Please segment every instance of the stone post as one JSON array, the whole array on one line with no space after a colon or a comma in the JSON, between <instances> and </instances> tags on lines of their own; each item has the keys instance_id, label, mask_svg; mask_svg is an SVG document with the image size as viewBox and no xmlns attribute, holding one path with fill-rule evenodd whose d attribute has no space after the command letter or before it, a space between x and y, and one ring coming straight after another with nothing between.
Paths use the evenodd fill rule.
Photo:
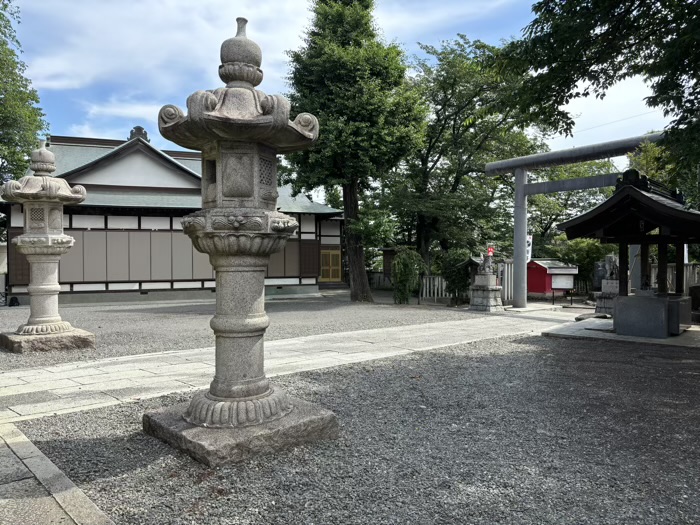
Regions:
<instances>
[{"instance_id":1,"label":"stone post","mask_svg":"<svg viewBox=\"0 0 700 525\"><path fill-rule=\"evenodd\" d=\"M144 415L144 430L211 466L243 460L250 455L337 436L337 420L332 412L288 396L281 389L271 386L264 373L264 335L269 323L264 307L264 278L270 255L283 249L288 238L298 227L296 220L277 211L277 154L306 149L318 138L318 121L313 115L301 113L293 122L289 120L290 103L282 96L268 96L254 88L262 81L261 50L245 33L247 20L238 17L238 33L222 44L219 74L226 87L193 93L187 100L188 115L172 104L161 108L158 127L164 137L186 148L202 150L202 210L183 218L183 229L199 252L208 254L216 275L216 313L210 323L216 339L215 375L208 391L196 394L190 403Z\"/></svg>"},{"instance_id":2,"label":"stone post","mask_svg":"<svg viewBox=\"0 0 700 525\"><path fill-rule=\"evenodd\" d=\"M58 274L60 257L74 245L74 239L63 232L63 206L82 202L87 195L82 185L71 188L64 179L55 178L50 175L55 169L55 157L42 142L40 148L31 154L30 169L35 173L16 181L9 181L2 188L2 198L8 202L21 203L24 207L24 234L13 239L17 251L25 255L30 265L30 280L28 288L30 299L30 315L27 323L19 327L15 334L0 334L0 346L15 353L30 350L51 350L81 348L94 348L95 339L93 334L73 327L62 319L58 310L58 296L60 289Z\"/></svg>"}]
</instances>

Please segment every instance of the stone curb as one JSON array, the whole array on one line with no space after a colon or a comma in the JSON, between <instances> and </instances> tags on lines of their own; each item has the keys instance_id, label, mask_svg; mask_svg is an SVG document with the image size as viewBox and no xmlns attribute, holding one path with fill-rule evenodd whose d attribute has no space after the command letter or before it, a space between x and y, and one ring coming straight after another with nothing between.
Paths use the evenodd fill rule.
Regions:
<instances>
[{"instance_id":1,"label":"stone curb","mask_svg":"<svg viewBox=\"0 0 700 525\"><path fill-rule=\"evenodd\" d=\"M114 523L60 470L13 424L0 424L0 436L12 451L23 463L26 467L47 490L65 513L78 525L114 525Z\"/></svg>"}]
</instances>

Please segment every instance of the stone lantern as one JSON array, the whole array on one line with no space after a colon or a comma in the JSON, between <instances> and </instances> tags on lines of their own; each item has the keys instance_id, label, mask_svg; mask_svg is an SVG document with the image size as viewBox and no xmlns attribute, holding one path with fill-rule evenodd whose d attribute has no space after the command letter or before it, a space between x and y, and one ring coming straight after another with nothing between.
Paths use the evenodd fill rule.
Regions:
<instances>
[{"instance_id":1,"label":"stone lantern","mask_svg":"<svg viewBox=\"0 0 700 525\"><path fill-rule=\"evenodd\" d=\"M55 155L47 149L43 140L40 148L31 153L30 168L35 173L15 181L8 181L2 188L1 196L5 201L24 204L24 233L12 240L18 252L25 255L30 265L30 282L28 288L30 303L30 316L26 324L20 326L14 334L0 334L0 346L14 352L22 352L28 350L53 350L77 348L93 348L95 343L94 334L74 328L67 322L62 320L58 310L58 295L60 288L58 281L59 259L74 245L74 239L63 232L63 206L81 203L86 198L86 190L81 186L70 187L64 179L55 178L50 175L55 169Z\"/></svg>"},{"instance_id":2,"label":"stone lantern","mask_svg":"<svg viewBox=\"0 0 700 525\"><path fill-rule=\"evenodd\" d=\"M247 19L237 18L238 34L222 43L219 76L227 86L207 91L198 91L187 98L187 115L173 105L164 106L159 113L159 129L164 137L183 147L202 151L202 210L182 218L183 229L198 251L207 254L216 273L216 313L210 323L216 337L215 375L208 391L195 395L189 404L144 415L144 430L187 452L198 460L212 466L242 460L251 454L337 436L337 421L332 412L288 396L280 389L271 385L264 374L264 334L269 323L264 307L264 279L270 255L283 249L288 238L298 227L296 220L277 211L277 154L305 149L312 145L318 136L318 121L312 114L301 113L293 122L289 120L290 103L282 96L268 96L255 88L262 80L261 49L245 35Z\"/></svg>"}]
</instances>

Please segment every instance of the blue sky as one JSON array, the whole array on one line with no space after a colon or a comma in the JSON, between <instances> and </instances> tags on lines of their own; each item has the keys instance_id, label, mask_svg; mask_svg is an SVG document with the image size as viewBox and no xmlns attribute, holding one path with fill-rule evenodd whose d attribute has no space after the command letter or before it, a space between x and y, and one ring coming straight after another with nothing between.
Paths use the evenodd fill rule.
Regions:
<instances>
[{"instance_id":1,"label":"blue sky","mask_svg":"<svg viewBox=\"0 0 700 525\"><path fill-rule=\"evenodd\" d=\"M270 95L288 92L286 51L299 48L310 21L309 3L304 0L71 0L16 0L23 18L17 29L24 52L22 57L28 66L27 74L38 91L52 134L125 139L133 125L144 126L157 148L180 149L161 138L157 130L157 115L161 105L172 104L185 108L186 97L198 89L212 89L222 85L217 73L221 42L235 34L235 18L241 15L249 19L247 35L262 47L264 79L259 88ZM418 52L417 42L436 45L461 33L469 38L494 43L517 36L532 18L529 0L443 0L434 3L423 0L376 0L375 19L386 40L400 43L409 56ZM641 79L631 79L611 89L603 101L589 99L574 101L569 108L576 117L575 134L573 138L554 137L549 142L553 150L633 136L663 128L666 122L662 114L645 106L642 98L650 93Z\"/></svg>"}]
</instances>

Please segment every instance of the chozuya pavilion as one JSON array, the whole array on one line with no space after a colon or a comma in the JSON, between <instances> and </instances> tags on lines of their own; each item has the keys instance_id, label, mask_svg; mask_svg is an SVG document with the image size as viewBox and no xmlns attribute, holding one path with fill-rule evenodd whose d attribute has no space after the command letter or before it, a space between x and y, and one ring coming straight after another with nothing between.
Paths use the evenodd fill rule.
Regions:
<instances>
[{"instance_id":1,"label":"chozuya pavilion","mask_svg":"<svg viewBox=\"0 0 700 525\"><path fill-rule=\"evenodd\" d=\"M602 243L619 244L619 296L615 299L614 312L614 329L617 334L661 338L679 334L691 324L691 305L689 297L683 297L684 285L684 243L700 243L700 212L685 208L683 196L640 174L635 170L628 170L618 180L614 194L602 204L575 218L558 225L559 230L564 231L568 239L587 238L597 239ZM629 245L640 245L641 288L629 295ZM667 290L668 245L675 246L675 291ZM650 283L651 272L649 254L650 245L658 245L658 283Z\"/></svg>"}]
</instances>

